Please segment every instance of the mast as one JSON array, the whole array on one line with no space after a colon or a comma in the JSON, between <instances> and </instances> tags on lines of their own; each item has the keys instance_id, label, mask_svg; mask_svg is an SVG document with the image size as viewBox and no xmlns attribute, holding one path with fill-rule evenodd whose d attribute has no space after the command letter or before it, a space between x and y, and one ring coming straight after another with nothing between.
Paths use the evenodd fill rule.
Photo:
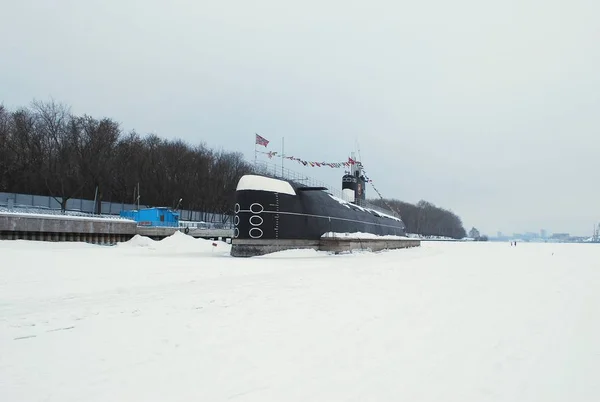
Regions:
<instances>
[{"instance_id":1,"label":"mast","mask_svg":"<svg viewBox=\"0 0 600 402\"><path fill-rule=\"evenodd\" d=\"M257 156L257 142L256 138L257 134L255 132L255 138L254 155L254 167L256 170Z\"/></svg>"}]
</instances>

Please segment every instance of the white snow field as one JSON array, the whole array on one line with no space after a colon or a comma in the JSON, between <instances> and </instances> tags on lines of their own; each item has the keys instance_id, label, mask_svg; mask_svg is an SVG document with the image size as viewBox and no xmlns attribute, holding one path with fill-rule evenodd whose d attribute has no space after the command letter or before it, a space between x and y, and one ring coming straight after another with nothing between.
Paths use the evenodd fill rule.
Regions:
<instances>
[{"instance_id":1,"label":"white snow field","mask_svg":"<svg viewBox=\"0 0 600 402\"><path fill-rule=\"evenodd\" d=\"M600 401L600 244L524 244L464 242L426 242L419 248L384 252L334 255L313 251L290 251L241 260L228 256L228 246L177 234L158 243L141 237L114 247L69 243L0 241L0 401L475 401Z\"/></svg>"}]
</instances>

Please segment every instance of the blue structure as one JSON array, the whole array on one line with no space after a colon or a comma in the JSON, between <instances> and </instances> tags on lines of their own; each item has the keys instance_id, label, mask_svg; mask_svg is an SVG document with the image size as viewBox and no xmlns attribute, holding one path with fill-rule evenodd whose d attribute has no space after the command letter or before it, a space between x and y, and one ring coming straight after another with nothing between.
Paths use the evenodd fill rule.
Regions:
<instances>
[{"instance_id":1,"label":"blue structure","mask_svg":"<svg viewBox=\"0 0 600 402\"><path fill-rule=\"evenodd\" d=\"M161 227L179 227L179 214L165 207L154 207L156 208L151 208L139 210L130 210L126 211L124 210L120 212L120 216L126 218L134 220L137 222L138 226Z\"/></svg>"}]
</instances>

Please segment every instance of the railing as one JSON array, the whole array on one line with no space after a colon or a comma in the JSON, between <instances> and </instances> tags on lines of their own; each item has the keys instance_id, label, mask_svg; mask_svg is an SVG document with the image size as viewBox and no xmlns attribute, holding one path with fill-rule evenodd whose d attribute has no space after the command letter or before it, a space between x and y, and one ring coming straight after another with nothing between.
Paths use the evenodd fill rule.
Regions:
<instances>
[{"instance_id":1,"label":"railing","mask_svg":"<svg viewBox=\"0 0 600 402\"><path fill-rule=\"evenodd\" d=\"M196 222L190 221L179 221L179 228L200 229L204 229L208 230L213 229L225 229L225 230L234 228L233 221L234 220L230 220L230 221L223 223L208 222L200 221Z\"/></svg>"},{"instance_id":2,"label":"railing","mask_svg":"<svg viewBox=\"0 0 600 402\"><path fill-rule=\"evenodd\" d=\"M103 214L101 215L78 211L65 210L64 212L59 209L53 209L46 207L37 207L25 205L11 205L10 207L6 205L0 205L0 212L15 214L42 215L58 216L79 217L101 219L108 219L131 220L127 218L116 215Z\"/></svg>"},{"instance_id":3,"label":"railing","mask_svg":"<svg viewBox=\"0 0 600 402\"><path fill-rule=\"evenodd\" d=\"M122 203L103 201L101 203L101 214L97 214L96 203L92 200L74 198L67 201L65 213L62 213L60 203L52 197L27 194L0 192L0 207L5 212L9 211L23 213L32 213L89 217L100 218L104 217L113 219L118 218L121 211L133 210L137 210L137 205ZM232 225L233 217L229 215L192 210L178 209L180 220L187 221L205 222L211 225L227 227Z\"/></svg>"},{"instance_id":4,"label":"railing","mask_svg":"<svg viewBox=\"0 0 600 402\"><path fill-rule=\"evenodd\" d=\"M275 178L291 181L301 186L314 187L323 187L327 188L327 192L343 200L342 192L334 187L330 186L323 182L307 176L304 174L288 169L276 164L260 161L256 161L254 165L255 173ZM361 207L371 209L380 213L400 218L398 214L390 210L370 203L365 201L359 200L360 201L356 204Z\"/></svg>"},{"instance_id":5,"label":"railing","mask_svg":"<svg viewBox=\"0 0 600 402\"><path fill-rule=\"evenodd\" d=\"M262 174L271 177L295 182L298 186L315 187L326 187L330 193L338 198L342 198L342 194L341 191L335 190L332 186L301 173L286 168L282 168L281 165L277 165L272 163L257 161L255 164L255 172L258 174Z\"/></svg>"}]
</instances>

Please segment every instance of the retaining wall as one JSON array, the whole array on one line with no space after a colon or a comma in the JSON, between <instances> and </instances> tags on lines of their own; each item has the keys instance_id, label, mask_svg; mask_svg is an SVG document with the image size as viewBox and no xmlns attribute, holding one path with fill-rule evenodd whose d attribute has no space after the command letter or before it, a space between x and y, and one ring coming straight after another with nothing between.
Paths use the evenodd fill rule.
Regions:
<instances>
[{"instance_id":1,"label":"retaining wall","mask_svg":"<svg viewBox=\"0 0 600 402\"><path fill-rule=\"evenodd\" d=\"M290 249L312 249L337 253L359 250L381 251L387 249L398 249L416 247L420 247L420 240L410 239L399 239L395 240L383 239L355 239L333 238L323 238L320 240L292 240L270 239L233 239L232 246L231 255L235 257L246 257L257 256Z\"/></svg>"},{"instance_id":2,"label":"retaining wall","mask_svg":"<svg viewBox=\"0 0 600 402\"><path fill-rule=\"evenodd\" d=\"M74 233L116 234L136 235L137 222L127 220L83 218L65 218L58 216L47 215L48 217L20 215L0 214L0 231L33 232Z\"/></svg>"},{"instance_id":3,"label":"retaining wall","mask_svg":"<svg viewBox=\"0 0 600 402\"><path fill-rule=\"evenodd\" d=\"M320 242L319 250L338 253L343 252L348 252L354 250L362 250L379 251L389 249L399 249L416 247L420 247L420 240L408 239L399 239L395 240L383 239L353 239L331 238L322 238Z\"/></svg>"},{"instance_id":4,"label":"retaining wall","mask_svg":"<svg viewBox=\"0 0 600 402\"><path fill-rule=\"evenodd\" d=\"M85 217L68 217L57 215L1 214L0 215L0 240L16 240L20 239L46 241L79 241L100 244L113 244L117 242L127 241L137 234L158 240L169 236L182 229L173 227L153 227L137 226L136 222L124 219L109 219ZM226 239L232 237L234 231L226 229L189 229L188 234L195 238L218 239Z\"/></svg>"},{"instance_id":5,"label":"retaining wall","mask_svg":"<svg viewBox=\"0 0 600 402\"><path fill-rule=\"evenodd\" d=\"M265 239L233 239L232 244L231 255L235 257L246 257L257 256L290 249L319 249L319 240L287 240Z\"/></svg>"}]
</instances>

